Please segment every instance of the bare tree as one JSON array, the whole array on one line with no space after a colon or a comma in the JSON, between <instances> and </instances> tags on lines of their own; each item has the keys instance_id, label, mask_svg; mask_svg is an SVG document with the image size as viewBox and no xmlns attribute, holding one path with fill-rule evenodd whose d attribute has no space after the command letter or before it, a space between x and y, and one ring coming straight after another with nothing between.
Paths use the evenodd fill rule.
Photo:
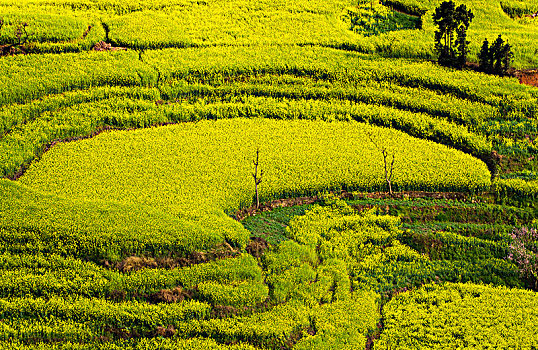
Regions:
<instances>
[{"instance_id":1,"label":"bare tree","mask_svg":"<svg viewBox=\"0 0 538 350\"><path fill-rule=\"evenodd\" d=\"M27 26L28 28L28 23L24 22L20 22L18 26L16 27L15 31L15 35L17 39L17 45L21 45L26 44L26 43L28 39L28 34L26 30Z\"/></svg>"},{"instance_id":2,"label":"bare tree","mask_svg":"<svg viewBox=\"0 0 538 350\"><path fill-rule=\"evenodd\" d=\"M255 183L256 201L256 208L259 208L260 204L259 197L259 191L258 187L260 183L261 185L263 174L263 169L260 169L260 173L258 176L259 160L259 155L260 151L258 146L256 153L256 159L253 163L255 168L253 173L252 174Z\"/></svg>"},{"instance_id":3,"label":"bare tree","mask_svg":"<svg viewBox=\"0 0 538 350\"><path fill-rule=\"evenodd\" d=\"M29 36L27 31L28 23L24 22L19 22L14 31L14 35L16 41L10 44L0 45L0 56L2 56L10 54L25 53L24 46L27 44ZM0 32L6 23L3 18L0 18Z\"/></svg>"},{"instance_id":4,"label":"bare tree","mask_svg":"<svg viewBox=\"0 0 538 350\"><path fill-rule=\"evenodd\" d=\"M377 142L374 139L371 133L367 132L368 137L377 149L381 152L383 156L384 166L384 172L385 180L388 185L389 192L390 196L393 196L392 185L393 170L394 166L395 158L395 152L389 152L388 147L386 146L379 146ZM393 158L390 162L390 169L388 163L391 156Z\"/></svg>"}]
</instances>

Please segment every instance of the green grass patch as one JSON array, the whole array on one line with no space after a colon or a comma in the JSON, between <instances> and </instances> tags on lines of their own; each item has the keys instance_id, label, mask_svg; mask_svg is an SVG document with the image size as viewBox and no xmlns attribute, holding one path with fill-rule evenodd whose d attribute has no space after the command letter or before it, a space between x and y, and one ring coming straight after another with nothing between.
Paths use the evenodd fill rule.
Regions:
<instances>
[{"instance_id":1,"label":"green grass patch","mask_svg":"<svg viewBox=\"0 0 538 350\"><path fill-rule=\"evenodd\" d=\"M242 221L243 226L250 231L252 236L264 238L270 244L275 245L284 240L288 239L286 235L286 228L293 217L304 214L306 210L310 209L313 205L298 205L300 206L284 207L279 207L269 211L259 213L253 216L249 216Z\"/></svg>"}]
</instances>

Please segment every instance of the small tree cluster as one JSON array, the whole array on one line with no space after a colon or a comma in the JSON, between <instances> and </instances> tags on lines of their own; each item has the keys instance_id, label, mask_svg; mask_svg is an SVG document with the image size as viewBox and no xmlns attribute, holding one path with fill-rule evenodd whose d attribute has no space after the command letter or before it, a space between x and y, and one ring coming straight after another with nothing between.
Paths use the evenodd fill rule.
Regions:
<instances>
[{"instance_id":1,"label":"small tree cluster","mask_svg":"<svg viewBox=\"0 0 538 350\"><path fill-rule=\"evenodd\" d=\"M510 67L513 57L511 46L502 39L500 34L493 44L490 45L486 37L484 41L478 57L479 59L479 68L483 71L489 73L503 75L507 73Z\"/></svg>"},{"instance_id":2,"label":"small tree cluster","mask_svg":"<svg viewBox=\"0 0 538 350\"><path fill-rule=\"evenodd\" d=\"M511 243L508 248L509 253L508 260L513 261L518 267L523 278L527 279L535 290L538 290L538 231L535 229L523 227L515 230L510 234L511 239Z\"/></svg>"},{"instance_id":3,"label":"small tree cluster","mask_svg":"<svg viewBox=\"0 0 538 350\"><path fill-rule=\"evenodd\" d=\"M438 55L438 62L442 65L461 68L465 65L469 51L469 41L467 41L467 30L474 17L473 13L463 4L457 7L454 2L451 0L444 2L438 7L433 15L433 21L439 28L435 33L435 49Z\"/></svg>"}]
</instances>

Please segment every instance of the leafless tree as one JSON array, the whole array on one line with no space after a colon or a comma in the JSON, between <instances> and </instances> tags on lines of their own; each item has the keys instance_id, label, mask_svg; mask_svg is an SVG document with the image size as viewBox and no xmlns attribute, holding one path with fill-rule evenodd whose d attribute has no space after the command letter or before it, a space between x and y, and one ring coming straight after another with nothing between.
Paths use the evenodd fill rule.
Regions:
<instances>
[{"instance_id":1,"label":"leafless tree","mask_svg":"<svg viewBox=\"0 0 538 350\"><path fill-rule=\"evenodd\" d=\"M20 22L18 26L16 27L15 31L15 35L18 41L17 45L22 45L26 43L28 38L28 34L26 30L27 26L28 28L28 23L24 22Z\"/></svg>"},{"instance_id":2,"label":"leafless tree","mask_svg":"<svg viewBox=\"0 0 538 350\"><path fill-rule=\"evenodd\" d=\"M384 170L385 180L388 185L389 193L392 197L393 195L392 186L392 182L393 172L395 160L395 151L390 152L387 146L379 146L378 142L375 141L374 138L370 132L366 132L369 138L376 148L381 152L383 156L384 166ZM388 165L390 160L390 166ZM389 159L392 158L392 160Z\"/></svg>"},{"instance_id":3,"label":"leafless tree","mask_svg":"<svg viewBox=\"0 0 538 350\"><path fill-rule=\"evenodd\" d=\"M259 208L260 204L259 197L259 191L258 186L261 184L263 175L263 169L260 169L260 173L258 176L259 162L259 155L260 151L257 147L256 154L256 158L255 162L253 159L253 164L255 168L253 173L252 174L255 183L256 201L256 208Z\"/></svg>"}]
</instances>

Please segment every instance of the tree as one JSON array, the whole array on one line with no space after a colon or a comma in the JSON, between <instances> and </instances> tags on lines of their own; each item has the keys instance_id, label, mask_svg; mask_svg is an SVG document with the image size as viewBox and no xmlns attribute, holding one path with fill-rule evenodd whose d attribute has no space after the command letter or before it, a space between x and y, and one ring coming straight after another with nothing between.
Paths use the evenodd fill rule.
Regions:
<instances>
[{"instance_id":1,"label":"tree","mask_svg":"<svg viewBox=\"0 0 538 350\"><path fill-rule=\"evenodd\" d=\"M15 35L17 39L17 45L22 45L26 43L28 38L28 34L26 30L26 28L28 25L28 23L24 22L20 22L18 26L16 27L15 31Z\"/></svg>"},{"instance_id":2,"label":"tree","mask_svg":"<svg viewBox=\"0 0 538 350\"><path fill-rule=\"evenodd\" d=\"M507 43L503 46L501 58L502 63L501 65L503 74L507 74L507 73L510 68L514 55L512 51L511 45Z\"/></svg>"},{"instance_id":3,"label":"tree","mask_svg":"<svg viewBox=\"0 0 538 350\"><path fill-rule=\"evenodd\" d=\"M479 62L479 66L481 70L487 72L491 72L492 70L492 60L490 55L489 42L486 37L483 43L480 51L478 55Z\"/></svg>"},{"instance_id":4,"label":"tree","mask_svg":"<svg viewBox=\"0 0 538 350\"><path fill-rule=\"evenodd\" d=\"M27 44L28 39L28 35L27 28L29 24L25 22L19 22L19 24L15 27L14 34L16 42L12 43L8 45L0 45L0 56L9 54L24 53L25 51L22 47ZM3 19L4 18L0 18L0 31L1 31L5 23Z\"/></svg>"},{"instance_id":5,"label":"tree","mask_svg":"<svg viewBox=\"0 0 538 350\"><path fill-rule=\"evenodd\" d=\"M469 41L467 41L467 30L474 16L470 9L463 5L456 7L454 2L451 0L443 2L436 10L433 16L433 21L439 28L435 32L435 50L438 55L438 63L445 66L462 67L465 65L467 58ZM456 40L453 39L456 34Z\"/></svg>"},{"instance_id":6,"label":"tree","mask_svg":"<svg viewBox=\"0 0 538 350\"><path fill-rule=\"evenodd\" d=\"M494 72L498 72L502 71L502 55L504 43L504 41L501 36L500 34L498 37L492 45L490 49L490 56L492 61L493 71Z\"/></svg>"},{"instance_id":7,"label":"tree","mask_svg":"<svg viewBox=\"0 0 538 350\"><path fill-rule=\"evenodd\" d=\"M395 152L389 152L388 147L384 145L380 146L374 139L371 133L367 132L368 137L377 149L382 153L384 164L384 174L385 180L388 186L390 196L393 196L392 185L392 181L393 173L395 158ZM389 160L391 156L393 158L390 162L390 169L389 166Z\"/></svg>"},{"instance_id":8,"label":"tree","mask_svg":"<svg viewBox=\"0 0 538 350\"><path fill-rule=\"evenodd\" d=\"M489 73L503 75L507 73L513 60L513 53L510 45L504 42L500 34L493 44L489 45L487 38L484 41L479 56L479 68L483 71Z\"/></svg>"},{"instance_id":9,"label":"tree","mask_svg":"<svg viewBox=\"0 0 538 350\"><path fill-rule=\"evenodd\" d=\"M461 25L457 30L457 37L456 41L457 55L455 65L460 68L464 67L466 63L469 50L469 43L470 43L467 39L466 29Z\"/></svg>"},{"instance_id":10,"label":"tree","mask_svg":"<svg viewBox=\"0 0 538 350\"><path fill-rule=\"evenodd\" d=\"M258 186L261 184L263 175L263 169L261 170L259 175L258 176L259 160L259 152L260 154L259 148L257 148L256 153L256 158L255 162L253 159L253 163L255 168L253 173L252 174L254 181L255 185L256 201L256 208L259 208L260 204L259 197L259 191Z\"/></svg>"}]
</instances>

